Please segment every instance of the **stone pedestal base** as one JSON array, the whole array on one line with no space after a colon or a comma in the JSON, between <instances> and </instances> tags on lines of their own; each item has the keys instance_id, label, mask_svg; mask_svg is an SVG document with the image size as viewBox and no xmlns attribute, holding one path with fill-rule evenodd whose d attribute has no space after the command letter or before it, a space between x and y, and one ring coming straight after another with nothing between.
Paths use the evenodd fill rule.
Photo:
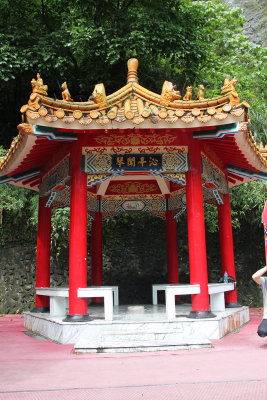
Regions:
<instances>
[{"instance_id":1,"label":"stone pedestal base","mask_svg":"<svg viewBox=\"0 0 267 400\"><path fill-rule=\"evenodd\" d=\"M217 313L216 317L203 319L195 318L189 318L191 306L182 305L176 306L176 317L174 321L167 321L165 305L144 305L141 309L138 305L138 312L132 312L132 307L122 306L114 307L114 320L110 322L104 320L104 310L102 306L87 308L92 320L88 322L67 321L62 317L52 317L48 314L25 312L24 317L24 327L51 340L64 344L74 344L75 352L88 352L92 353L103 352L131 352L169 350L175 350L211 346L211 339L219 339L249 322L249 307L233 308Z\"/></svg>"}]
</instances>

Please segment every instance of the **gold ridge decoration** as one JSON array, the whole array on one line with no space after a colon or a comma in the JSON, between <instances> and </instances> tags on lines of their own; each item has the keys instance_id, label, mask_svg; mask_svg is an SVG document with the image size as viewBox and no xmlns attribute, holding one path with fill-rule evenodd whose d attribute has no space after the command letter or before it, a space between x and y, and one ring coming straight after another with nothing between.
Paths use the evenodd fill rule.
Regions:
<instances>
[{"instance_id":1,"label":"gold ridge decoration","mask_svg":"<svg viewBox=\"0 0 267 400\"><path fill-rule=\"evenodd\" d=\"M48 111L45 107L41 106L43 107L40 107L38 111L39 115L44 117L45 116L47 115Z\"/></svg>"},{"instance_id":2,"label":"gold ridge decoration","mask_svg":"<svg viewBox=\"0 0 267 400\"><path fill-rule=\"evenodd\" d=\"M158 116L159 114L159 109L154 104L150 104L149 107L151 110L151 114L155 116Z\"/></svg>"},{"instance_id":3,"label":"gold ridge decoration","mask_svg":"<svg viewBox=\"0 0 267 400\"><path fill-rule=\"evenodd\" d=\"M170 115L166 118L166 122L171 123L175 123L178 119L178 117L174 115Z\"/></svg>"},{"instance_id":4,"label":"gold ridge decoration","mask_svg":"<svg viewBox=\"0 0 267 400\"><path fill-rule=\"evenodd\" d=\"M57 118L62 119L65 115L65 113L63 109L58 109L55 114L57 117Z\"/></svg>"},{"instance_id":5,"label":"gold ridge decoration","mask_svg":"<svg viewBox=\"0 0 267 400\"><path fill-rule=\"evenodd\" d=\"M100 116L97 120L96 118L96 123L100 124L101 125L107 125L110 121L108 117L104 115L105 116Z\"/></svg>"},{"instance_id":6,"label":"gold ridge decoration","mask_svg":"<svg viewBox=\"0 0 267 400\"><path fill-rule=\"evenodd\" d=\"M107 101L104 84L102 83L96 85L95 86L91 99L97 104L98 104L99 108L103 108L107 106Z\"/></svg>"},{"instance_id":7,"label":"gold ridge decoration","mask_svg":"<svg viewBox=\"0 0 267 400\"><path fill-rule=\"evenodd\" d=\"M58 119L56 115L47 115L43 118L48 122L56 122ZM63 121L66 122L66 120L67 119L63 118Z\"/></svg>"},{"instance_id":8,"label":"gold ridge decoration","mask_svg":"<svg viewBox=\"0 0 267 400\"><path fill-rule=\"evenodd\" d=\"M134 113L131 109L131 101L130 99L126 99L124 103L124 113L126 118L129 119L133 119L134 117Z\"/></svg>"},{"instance_id":9,"label":"gold ridge decoration","mask_svg":"<svg viewBox=\"0 0 267 400\"><path fill-rule=\"evenodd\" d=\"M138 98L136 99L137 111L139 115L142 115L142 113L144 110L144 104L142 100L143 99Z\"/></svg>"},{"instance_id":10,"label":"gold ridge decoration","mask_svg":"<svg viewBox=\"0 0 267 400\"><path fill-rule=\"evenodd\" d=\"M263 156L265 160L266 158L265 162L266 160L266 165L267 163L267 145L264 146L262 142L261 142L259 147L258 148L262 156L262 158Z\"/></svg>"},{"instance_id":11,"label":"gold ridge decoration","mask_svg":"<svg viewBox=\"0 0 267 400\"><path fill-rule=\"evenodd\" d=\"M39 97L38 97L37 93L31 93L30 98L28 102L28 106L25 107L32 109L33 110L38 110L40 107L39 101Z\"/></svg>"},{"instance_id":12,"label":"gold ridge decoration","mask_svg":"<svg viewBox=\"0 0 267 400\"><path fill-rule=\"evenodd\" d=\"M73 118L74 117L70 115L68 116L65 115L62 120L64 120L62 121L69 124L74 122L76 120ZM51 117L53 117L52 115Z\"/></svg>"},{"instance_id":13,"label":"gold ridge decoration","mask_svg":"<svg viewBox=\"0 0 267 400\"><path fill-rule=\"evenodd\" d=\"M85 125L85 126L90 124L93 121L92 118L88 117L84 117L78 120L78 121L81 125Z\"/></svg>"},{"instance_id":14,"label":"gold ridge decoration","mask_svg":"<svg viewBox=\"0 0 267 400\"><path fill-rule=\"evenodd\" d=\"M242 115L244 112L244 108L240 107L241 108L232 109L231 111L231 115L238 117Z\"/></svg>"},{"instance_id":15,"label":"gold ridge decoration","mask_svg":"<svg viewBox=\"0 0 267 400\"><path fill-rule=\"evenodd\" d=\"M142 117L134 117L132 120L133 123L138 125L142 123L143 121L144 123L144 118Z\"/></svg>"},{"instance_id":16,"label":"gold ridge decoration","mask_svg":"<svg viewBox=\"0 0 267 400\"><path fill-rule=\"evenodd\" d=\"M249 143L252 148L257 154L265 166L267 166L267 162L266 155L265 151L262 152L261 148L263 147L257 145L256 141L250 129L248 124L248 130L245 132ZM250 120L248 122L250 125Z\"/></svg>"},{"instance_id":17,"label":"gold ridge decoration","mask_svg":"<svg viewBox=\"0 0 267 400\"><path fill-rule=\"evenodd\" d=\"M202 84L200 84L197 96L197 100L201 101L205 100L204 97L204 85Z\"/></svg>"},{"instance_id":18,"label":"gold ridge decoration","mask_svg":"<svg viewBox=\"0 0 267 400\"><path fill-rule=\"evenodd\" d=\"M131 59L128 63L128 80L126 85L111 95L106 96L104 83L96 84L92 95L87 102L74 102L69 93L66 81L62 85L62 100L57 100L47 97L47 88L39 74L31 81L32 91L28 104L21 107L22 119L25 113L29 119L36 119L40 116L51 122L55 122L58 118L68 125L76 121L85 126L95 122L103 127L113 120L119 123L129 120L134 125L141 125L147 118L152 124L157 124L163 121L170 124L174 124L180 121L186 124L191 123L196 119L204 124L210 120L209 116L214 116L215 119L224 120L230 112L234 116L238 117L244 112L247 106L244 102L240 108L239 99L235 87L237 82L235 78L231 80L226 78L221 91L221 95L210 99L204 99L204 85L199 84L196 100L192 99L193 86L187 86L183 100L180 93L172 82L164 81L160 95L150 91L138 84L137 73L138 59ZM238 104L239 108L232 108Z\"/></svg>"},{"instance_id":19,"label":"gold ridge decoration","mask_svg":"<svg viewBox=\"0 0 267 400\"><path fill-rule=\"evenodd\" d=\"M195 108L193 109L192 110L192 114L195 116L199 116L201 112L200 113L200 109L196 108Z\"/></svg>"},{"instance_id":20,"label":"gold ridge decoration","mask_svg":"<svg viewBox=\"0 0 267 400\"><path fill-rule=\"evenodd\" d=\"M177 87L171 83L173 82L165 81L162 88L160 104L168 106L170 102L171 102L175 100L180 100L181 98L181 96L180 91L173 90Z\"/></svg>"},{"instance_id":21,"label":"gold ridge decoration","mask_svg":"<svg viewBox=\"0 0 267 400\"><path fill-rule=\"evenodd\" d=\"M224 85L221 89L221 94L231 91L230 95L229 93L230 103L232 105L238 105L239 103L239 99L238 94L235 87L237 83L237 79L235 78L234 77L231 81L228 77L226 79L225 77Z\"/></svg>"},{"instance_id":22,"label":"gold ridge decoration","mask_svg":"<svg viewBox=\"0 0 267 400\"><path fill-rule=\"evenodd\" d=\"M165 119L166 118L168 114L166 109L162 108L159 112L159 116L161 119Z\"/></svg>"},{"instance_id":23,"label":"gold ridge decoration","mask_svg":"<svg viewBox=\"0 0 267 400\"><path fill-rule=\"evenodd\" d=\"M113 107L108 111L107 116L108 118L113 120L114 119L116 118L118 109L115 105L115 107Z\"/></svg>"},{"instance_id":24,"label":"gold ridge decoration","mask_svg":"<svg viewBox=\"0 0 267 400\"><path fill-rule=\"evenodd\" d=\"M138 81L137 71L138 67L138 60L135 58L131 58L130 60L129 58L127 65L128 68L127 83L139 82Z\"/></svg>"},{"instance_id":25,"label":"gold ridge decoration","mask_svg":"<svg viewBox=\"0 0 267 400\"><path fill-rule=\"evenodd\" d=\"M231 104L225 104L223 107L223 111L226 112L227 112L231 111L232 107Z\"/></svg>"},{"instance_id":26,"label":"gold ridge decoration","mask_svg":"<svg viewBox=\"0 0 267 400\"><path fill-rule=\"evenodd\" d=\"M73 113L73 115L74 119L78 119L82 118L83 114L82 111L78 110L75 110Z\"/></svg>"},{"instance_id":27,"label":"gold ridge decoration","mask_svg":"<svg viewBox=\"0 0 267 400\"><path fill-rule=\"evenodd\" d=\"M34 120L39 118L40 116L38 112L35 112L28 109L26 112L26 114L29 119L33 119Z\"/></svg>"},{"instance_id":28,"label":"gold ridge decoration","mask_svg":"<svg viewBox=\"0 0 267 400\"><path fill-rule=\"evenodd\" d=\"M33 125L25 123L22 123L17 126L17 127L20 133L27 135L35 134L34 133L34 129Z\"/></svg>"},{"instance_id":29,"label":"gold ridge decoration","mask_svg":"<svg viewBox=\"0 0 267 400\"><path fill-rule=\"evenodd\" d=\"M37 73L37 80L36 80L33 78L31 82L32 88L32 92L35 93L43 94L43 95L47 96L47 94L48 86L43 84L43 79L41 78L39 73Z\"/></svg>"},{"instance_id":30,"label":"gold ridge decoration","mask_svg":"<svg viewBox=\"0 0 267 400\"><path fill-rule=\"evenodd\" d=\"M193 115L187 114L189 115L183 115L185 116L181 117L181 120L187 124L189 124L193 122L195 118Z\"/></svg>"},{"instance_id":31,"label":"gold ridge decoration","mask_svg":"<svg viewBox=\"0 0 267 400\"><path fill-rule=\"evenodd\" d=\"M69 91L67 85L66 81L62 84L61 89L62 87L62 99L65 101L73 101L73 99L72 99Z\"/></svg>"},{"instance_id":32,"label":"gold ridge decoration","mask_svg":"<svg viewBox=\"0 0 267 400\"><path fill-rule=\"evenodd\" d=\"M149 117L151 113L151 109L147 107L142 111L142 115L144 118L148 118Z\"/></svg>"},{"instance_id":33,"label":"gold ridge decoration","mask_svg":"<svg viewBox=\"0 0 267 400\"><path fill-rule=\"evenodd\" d=\"M249 123L247 122L241 122L243 123L239 123L239 125L238 130L244 132L248 132L249 130Z\"/></svg>"},{"instance_id":34,"label":"gold ridge decoration","mask_svg":"<svg viewBox=\"0 0 267 400\"><path fill-rule=\"evenodd\" d=\"M17 136L13 139L9 150L4 157L0 157L0 169L3 169L8 162L11 157L15 152L19 146L24 137L24 136L20 131Z\"/></svg>"},{"instance_id":35,"label":"gold ridge decoration","mask_svg":"<svg viewBox=\"0 0 267 400\"><path fill-rule=\"evenodd\" d=\"M181 109L179 109L175 111L176 116L181 117L184 115L185 111Z\"/></svg>"},{"instance_id":36,"label":"gold ridge decoration","mask_svg":"<svg viewBox=\"0 0 267 400\"><path fill-rule=\"evenodd\" d=\"M207 109L207 113L210 115L214 115L216 113L216 109L213 107L211 107Z\"/></svg>"},{"instance_id":37,"label":"gold ridge decoration","mask_svg":"<svg viewBox=\"0 0 267 400\"><path fill-rule=\"evenodd\" d=\"M227 118L228 116L228 114L226 113L216 113L212 116L216 119L219 120L223 120Z\"/></svg>"},{"instance_id":38,"label":"gold ridge decoration","mask_svg":"<svg viewBox=\"0 0 267 400\"><path fill-rule=\"evenodd\" d=\"M20 111L22 114L26 112L28 108L28 105L23 105L20 110Z\"/></svg>"},{"instance_id":39,"label":"gold ridge decoration","mask_svg":"<svg viewBox=\"0 0 267 400\"><path fill-rule=\"evenodd\" d=\"M187 101L191 101L192 99L192 87L190 86L189 85L186 89L186 93L184 97L183 96L183 100Z\"/></svg>"},{"instance_id":40,"label":"gold ridge decoration","mask_svg":"<svg viewBox=\"0 0 267 400\"><path fill-rule=\"evenodd\" d=\"M196 118L201 122L206 123L210 121L211 119L211 115L200 115Z\"/></svg>"},{"instance_id":41,"label":"gold ridge decoration","mask_svg":"<svg viewBox=\"0 0 267 400\"><path fill-rule=\"evenodd\" d=\"M90 113L90 117L93 119L97 119L100 115L101 114L97 111L91 111Z\"/></svg>"}]
</instances>

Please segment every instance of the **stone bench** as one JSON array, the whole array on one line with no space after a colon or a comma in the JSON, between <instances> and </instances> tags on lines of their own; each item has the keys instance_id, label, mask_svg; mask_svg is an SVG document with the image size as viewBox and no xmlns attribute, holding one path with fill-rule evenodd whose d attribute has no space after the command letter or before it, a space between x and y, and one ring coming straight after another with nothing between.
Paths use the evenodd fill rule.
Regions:
<instances>
[{"instance_id":1,"label":"stone bench","mask_svg":"<svg viewBox=\"0 0 267 400\"><path fill-rule=\"evenodd\" d=\"M178 295L186 295L199 294L200 292L200 285L180 284L158 284L156 285L152 285L153 306L157 304L157 291L160 290L164 290L165 292L166 309L167 319L170 321L175 319L175 296Z\"/></svg>"},{"instance_id":2,"label":"stone bench","mask_svg":"<svg viewBox=\"0 0 267 400\"><path fill-rule=\"evenodd\" d=\"M78 291L78 297L82 298L87 297L87 298L102 297L104 298L104 310L105 320L108 321L112 321L113 319L113 299L114 287L104 287L96 286L98 287L79 288ZM118 303L118 300L116 300L116 303ZM115 300L114 303L115 305Z\"/></svg>"},{"instance_id":3,"label":"stone bench","mask_svg":"<svg viewBox=\"0 0 267 400\"><path fill-rule=\"evenodd\" d=\"M152 291L153 305L157 305L157 292L164 289L165 293L166 311L167 317L169 321L175 319L175 295L185 295L200 294L200 285L180 284L157 284L152 286ZM225 311L225 303L224 292L234 290L236 284L232 283L215 283L213 284L208 284L208 292L210 296L210 305L211 311Z\"/></svg>"},{"instance_id":4,"label":"stone bench","mask_svg":"<svg viewBox=\"0 0 267 400\"><path fill-rule=\"evenodd\" d=\"M160 291L166 291L166 287L177 287L181 291L180 295L183 295L196 294L201 292L193 293L188 293L189 288L193 286L198 286L200 285L181 284L154 284L156 285L152 285L152 295L153 305L157 305L158 304L157 299L157 292Z\"/></svg>"},{"instance_id":5,"label":"stone bench","mask_svg":"<svg viewBox=\"0 0 267 400\"><path fill-rule=\"evenodd\" d=\"M36 293L37 295L48 296L50 297L50 315L53 316L62 316L66 315L66 310L68 307L69 288L56 288L43 287L39 288L36 288Z\"/></svg>"},{"instance_id":6,"label":"stone bench","mask_svg":"<svg viewBox=\"0 0 267 400\"><path fill-rule=\"evenodd\" d=\"M224 311L225 309L225 298L224 294L226 291L230 291L235 289L235 284L236 283L233 282L229 283L216 283L208 284L208 290L210 297L210 307L211 311Z\"/></svg>"},{"instance_id":7,"label":"stone bench","mask_svg":"<svg viewBox=\"0 0 267 400\"><path fill-rule=\"evenodd\" d=\"M113 320L113 294L114 296L114 305L119 305L118 296L118 286L94 286L96 287L82 288L78 288L78 297L82 298L87 297L104 297L104 308L105 320ZM36 288L36 294L41 295L50 296L50 316L62 316L66 315L66 310L68 306L69 288L45 288Z\"/></svg>"}]
</instances>

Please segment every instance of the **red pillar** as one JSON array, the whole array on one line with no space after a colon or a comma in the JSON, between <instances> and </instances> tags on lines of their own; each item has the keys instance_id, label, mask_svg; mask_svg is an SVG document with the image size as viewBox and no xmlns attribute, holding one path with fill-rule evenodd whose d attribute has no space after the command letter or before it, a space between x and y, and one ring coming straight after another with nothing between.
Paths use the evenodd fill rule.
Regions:
<instances>
[{"instance_id":1,"label":"red pillar","mask_svg":"<svg viewBox=\"0 0 267 400\"><path fill-rule=\"evenodd\" d=\"M69 256L69 314L66 318L65 321L77 322L89 320L89 317L87 313L87 298L77 298L77 292L78 288L87 287L87 177L86 173L81 172L81 157L82 147L79 138L76 142L72 143L70 158L71 188L70 217Z\"/></svg>"},{"instance_id":2,"label":"red pillar","mask_svg":"<svg viewBox=\"0 0 267 400\"><path fill-rule=\"evenodd\" d=\"M168 284L175 284L179 283L178 262L177 238L177 227L176 220L172 216L172 211L168 210L166 213L166 231L167 251L167 255L168 277Z\"/></svg>"},{"instance_id":3,"label":"red pillar","mask_svg":"<svg viewBox=\"0 0 267 400\"><path fill-rule=\"evenodd\" d=\"M39 198L38 224L37 241L36 269L36 287L50 287L50 253L51 231L51 208L45 207L47 199L40 197ZM41 312L49 310L49 297L45 296L36 295L34 312Z\"/></svg>"},{"instance_id":4,"label":"red pillar","mask_svg":"<svg viewBox=\"0 0 267 400\"><path fill-rule=\"evenodd\" d=\"M103 282L103 270L102 247L102 212L95 212L95 218L92 222L92 253L91 255L92 277L91 281L93 286L102 286ZM103 298L93 298L92 303L102 303Z\"/></svg>"},{"instance_id":5,"label":"red pillar","mask_svg":"<svg viewBox=\"0 0 267 400\"><path fill-rule=\"evenodd\" d=\"M235 265L234 259L233 240L232 231L231 214L230 199L229 194L223 194L223 204L217 206L218 212L219 235L220 239L221 259L221 265L222 277L226 271L228 275L233 277L236 282ZM235 290L230 292L225 292L226 307L239 307L239 304L237 302L237 291Z\"/></svg>"},{"instance_id":6,"label":"red pillar","mask_svg":"<svg viewBox=\"0 0 267 400\"><path fill-rule=\"evenodd\" d=\"M190 317L195 318L208 318L214 316L209 310L208 278L207 269L206 244L205 233L204 211L201 174L202 170L202 164L200 146L196 139L191 139L189 146L190 171L186 172L186 192L187 210L188 232L189 257L190 275L190 284L200 284L201 294L192 295L192 312L190 313Z\"/></svg>"}]
</instances>

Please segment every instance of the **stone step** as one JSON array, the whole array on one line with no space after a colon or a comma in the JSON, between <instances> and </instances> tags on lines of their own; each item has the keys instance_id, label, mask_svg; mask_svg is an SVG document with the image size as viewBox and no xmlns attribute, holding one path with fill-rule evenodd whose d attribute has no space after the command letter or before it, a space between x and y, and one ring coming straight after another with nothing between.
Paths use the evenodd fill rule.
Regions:
<instances>
[{"instance_id":1,"label":"stone step","mask_svg":"<svg viewBox=\"0 0 267 400\"><path fill-rule=\"evenodd\" d=\"M173 350L206 347L211 347L211 343L209 339L189 338L181 337L181 334L176 332L175 330L166 332L167 331L161 331L149 332L140 330L138 331L121 331L117 332L111 331L107 331L95 336L88 331L81 334L75 344L75 352L79 353L83 352L122 352L145 351Z\"/></svg>"}]
</instances>

